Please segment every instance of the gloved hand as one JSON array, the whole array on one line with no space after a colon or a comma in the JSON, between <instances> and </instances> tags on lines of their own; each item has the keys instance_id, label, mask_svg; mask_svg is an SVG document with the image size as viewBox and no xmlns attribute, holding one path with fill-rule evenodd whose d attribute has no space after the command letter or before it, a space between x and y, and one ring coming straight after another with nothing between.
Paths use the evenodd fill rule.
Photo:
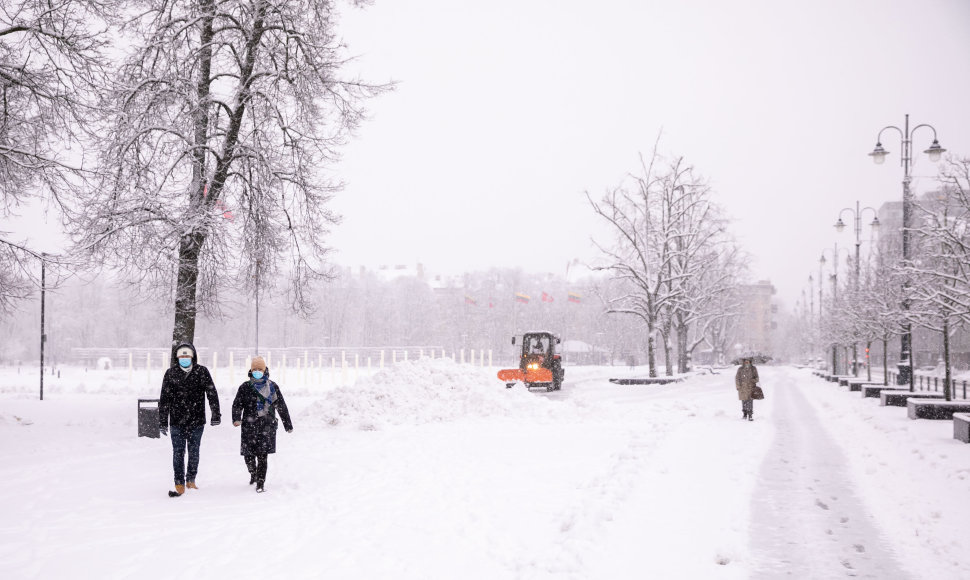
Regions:
<instances>
[{"instance_id":1,"label":"gloved hand","mask_svg":"<svg viewBox=\"0 0 970 580\"><path fill-rule=\"evenodd\" d=\"M159 431L160 431L160 435L164 436L168 436L168 427L166 426L160 426Z\"/></svg>"},{"instance_id":2,"label":"gloved hand","mask_svg":"<svg viewBox=\"0 0 970 580\"><path fill-rule=\"evenodd\" d=\"M216 426L220 424L221 422L221 417L219 416L213 416L210 421L210 425L212 426Z\"/></svg>"}]
</instances>

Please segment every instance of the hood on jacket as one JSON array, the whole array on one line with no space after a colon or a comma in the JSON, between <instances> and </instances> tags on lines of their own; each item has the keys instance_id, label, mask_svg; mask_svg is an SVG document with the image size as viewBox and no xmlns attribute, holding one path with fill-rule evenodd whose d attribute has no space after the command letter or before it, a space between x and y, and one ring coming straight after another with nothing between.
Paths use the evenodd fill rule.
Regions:
<instances>
[{"instance_id":1,"label":"hood on jacket","mask_svg":"<svg viewBox=\"0 0 970 580\"><path fill-rule=\"evenodd\" d=\"M194 346L190 343L186 341L182 341L174 346L172 353L172 358L174 366L178 366L176 354L179 349L184 347L188 347L192 352L192 361L193 365L198 365L198 354Z\"/></svg>"}]
</instances>

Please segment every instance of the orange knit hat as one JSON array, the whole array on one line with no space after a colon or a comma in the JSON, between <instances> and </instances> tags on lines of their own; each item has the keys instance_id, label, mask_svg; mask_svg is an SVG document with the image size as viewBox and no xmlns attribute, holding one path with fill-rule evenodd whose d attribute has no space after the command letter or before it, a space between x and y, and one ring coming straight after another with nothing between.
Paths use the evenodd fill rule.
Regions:
<instances>
[{"instance_id":1,"label":"orange knit hat","mask_svg":"<svg viewBox=\"0 0 970 580\"><path fill-rule=\"evenodd\" d=\"M265 371L267 367L264 358L257 356L252 358L251 365L251 370L258 370Z\"/></svg>"}]
</instances>

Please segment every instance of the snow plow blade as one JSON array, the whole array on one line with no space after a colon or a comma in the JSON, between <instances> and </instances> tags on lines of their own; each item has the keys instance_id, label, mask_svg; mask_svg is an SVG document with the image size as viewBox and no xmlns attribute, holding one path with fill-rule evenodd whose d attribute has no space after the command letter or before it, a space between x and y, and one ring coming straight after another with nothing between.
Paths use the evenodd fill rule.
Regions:
<instances>
[{"instance_id":1,"label":"snow plow blade","mask_svg":"<svg viewBox=\"0 0 970 580\"><path fill-rule=\"evenodd\" d=\"M511 383L517 381L527 383L551 383L553 380L552 370L544 368L528 370L524 373L519 369L508 369L500 370L497 375L500 380L507 383Z\"/></svg>"}]
</instances>

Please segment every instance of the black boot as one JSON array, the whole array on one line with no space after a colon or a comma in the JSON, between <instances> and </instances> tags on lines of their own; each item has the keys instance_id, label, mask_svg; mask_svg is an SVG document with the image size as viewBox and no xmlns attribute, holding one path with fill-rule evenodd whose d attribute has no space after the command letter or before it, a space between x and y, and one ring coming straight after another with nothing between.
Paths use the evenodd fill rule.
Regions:
<instances>
[{"instance_id":1,"label":"black boot","mask_svg":"<svg viewBox=\"0 0 970 580\"><path fill-rule=\"evenodd\" d=\"M265 491L264 486L264 482L262 481L257 481L256 484L256 491L257 493L261 493Z\"/></svg>"}]
</instances>

